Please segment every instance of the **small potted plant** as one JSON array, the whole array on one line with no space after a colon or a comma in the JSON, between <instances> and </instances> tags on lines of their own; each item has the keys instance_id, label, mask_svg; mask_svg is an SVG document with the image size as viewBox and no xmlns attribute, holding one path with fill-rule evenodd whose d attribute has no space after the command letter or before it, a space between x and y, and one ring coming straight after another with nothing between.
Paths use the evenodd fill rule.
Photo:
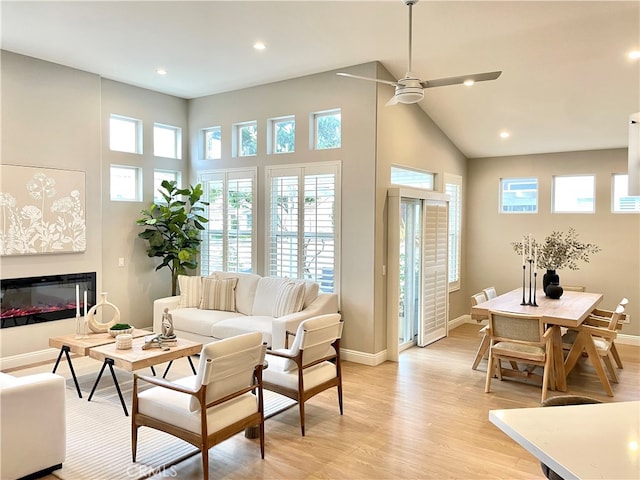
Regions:
<instances>
[{"instance_id":1,"label":"small potted plant","mask_svg":"<svg viewBox=\"0 0 640 480\"><path fill-rule=\"evenodd\" d=\"M131 334L133 331L134 327L127 323L117 323L112 326L108 330L111 336L114 337L121 334Z\"/></svg>"}]
</instances>

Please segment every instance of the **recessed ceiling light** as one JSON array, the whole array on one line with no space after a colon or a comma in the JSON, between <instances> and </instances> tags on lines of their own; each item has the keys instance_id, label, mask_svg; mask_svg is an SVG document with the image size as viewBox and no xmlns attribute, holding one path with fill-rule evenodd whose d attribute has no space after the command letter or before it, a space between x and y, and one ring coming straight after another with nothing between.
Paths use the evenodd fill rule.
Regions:
<instances>
[{"instance_id":1,"label":"recessed ceiling light","mask_svg":"<svg viewBox=\"0 0 640 480\"><path fill-rule=\"evenodd\" d=\"M630 51L628 54L629 59L633 60L640 59L640 50L632 50L634 51Z\"/></svg>"},{"instance_id":2,"label":"recessed ceiling light","mask_svg":"<svg viewBox=\"0 0 640 480\"><path fill-rule=\"evenodd\" d=\"M501 131L499 135L500 135L501 138L505 139L510 137L510 133L507 131Z\"/></svg>"},{"instance_id":3,"label":"recessed ceiling light","mask_svg":"<svg viewBox=\"0 0 640 480\"><path fill-rule=\"evenodd\" d=\"M156 73L159 75L165 75L167 74L167 70L161 67L160 67L156 69Z\"/></svg>"},{"instance_id":4,"label":"recessed ceiling light","mask_svg":"<svg viewBox=\"0 0 640 480\"><path fill-rule=\"evenodd\" d=\"M470 86L474 85L475 81L471 79L468 79L463 82L465 86Z\"/></svg>"},{"instance_id":5,"label":"recessed ceiling light","mask_svg":"<svg viewBox=\"0 0 640 480\"><path fill-rule=\"evenodd\" d=\"M264 43L260 42L256 42L253 46L255 50L262 50L266 49L266 45Z\"/></svg>"}]
</instances>

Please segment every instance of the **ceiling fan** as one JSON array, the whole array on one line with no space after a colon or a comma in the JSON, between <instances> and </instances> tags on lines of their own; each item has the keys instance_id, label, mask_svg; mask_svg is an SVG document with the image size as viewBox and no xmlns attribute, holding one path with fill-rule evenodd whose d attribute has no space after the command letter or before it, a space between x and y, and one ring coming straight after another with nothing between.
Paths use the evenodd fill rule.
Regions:
<instances>
[{"instance_id":1,"label":"ceiling fan","mask_svg":"<svg viewBox=\"0 0 640 480\"><path fill-rule=\"evenodd\" d=\"M409 20L408 65L407 72L404 77L394 82L373 78L358 76L338 71L337 75L387 84L391 85L395 87L395 95L388 101L386 105L394 105L398 103L410 104L420 102L424 96L424 89L458 84L464 84L468 86L481 81L495 80L501 75L502 71L479 73L424 81L418 78L411 72L412 52L412 8L420 0L403 0L404 4L409 7Z\"/></svg>"}]
</instances>

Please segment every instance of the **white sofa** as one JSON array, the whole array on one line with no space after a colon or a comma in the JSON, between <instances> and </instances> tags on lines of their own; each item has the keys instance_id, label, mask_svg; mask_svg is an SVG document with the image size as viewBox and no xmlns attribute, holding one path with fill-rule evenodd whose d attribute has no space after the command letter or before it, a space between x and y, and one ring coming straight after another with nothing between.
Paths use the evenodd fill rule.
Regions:
<instances>
[{"instance_id":1,"label":"white sofa","mask_svg":"<svg viewBox=\"0 0 640 480\"><path fill-rule=\"evenodd\" d=\"M162 318L165 307L171 313L175 332L178 337L200 342L204 344L220 339L254 331L262 332L264 342L273 349L284 348L285 344L286 331L296 331L298 324L305 319L324 314L338 313L338 296L333 293L320 293L318 284L313 282L274 277L262 277L257 274L233 272L215 272L209 277L180 277L181 295L154 300L153 321L153 331L159 334L162 330ZM208 309L203 296L209 287L206 286L209 278L220 280L237 280L231 301L236 305L223 310ZM282 310L283 293L288 287L290 293L293 283L298 285L303 282L304 300L289 313L290 309L286 309L286 314L278 315ZM200 295L196 292L199 278L201 291ZM199 298L201 305L195 306Z\"/></svg>"},{"instance_id":2,"label":"white sofa","mask_svg":"<svg viewBox=\"0 0 640 480\"><path fill-rule=\"evenodd\" d=\"M65 382L64 377L51 373L34 374L22 377L16 377L0 372L0 412L1 449L0 478L4 480L21 478L27 476L41 476L61 467L65 459L66 451Z\"/></svg>"}]
</instances>

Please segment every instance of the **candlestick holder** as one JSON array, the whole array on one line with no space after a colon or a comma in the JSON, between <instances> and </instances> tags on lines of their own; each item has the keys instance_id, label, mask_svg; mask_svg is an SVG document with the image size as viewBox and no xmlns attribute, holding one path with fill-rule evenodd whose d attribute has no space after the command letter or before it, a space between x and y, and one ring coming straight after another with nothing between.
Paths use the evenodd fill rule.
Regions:
<instances>
[{"instance_id":1,"label":"candlestick holder","mask_svg":"<svg viewBox=\"0 0 640 480\"><path fill-rule=\"evenodd\" d=\"M537 281L537 273L535 270L533 276L534 274L533 299L532 306L537 307L538 305L536 302Z\"/></svg>"},{"instance_id":2,"label":"candlestick holder","mask_svg":"<svg viewBox=\"0 0 640 480\"><path fill-rule=\"evenodd\" d=\"M522 267L523 271L522 276L522 301L521 305L525 305L527 304L525 298L526 278L526 264L523 263Z\"/></svg>"},{"instance_id":3,"label":"candlestick holder","mask_svg":"<svg viewBox=\"0 0 640 480\"><path fill-rule=\"evenodd\" d=\"M533 305L532 300L532 281L533 263L533 259L528 259L529 267L529 295L527 305Z\"/></svg>"}]
</instances>

